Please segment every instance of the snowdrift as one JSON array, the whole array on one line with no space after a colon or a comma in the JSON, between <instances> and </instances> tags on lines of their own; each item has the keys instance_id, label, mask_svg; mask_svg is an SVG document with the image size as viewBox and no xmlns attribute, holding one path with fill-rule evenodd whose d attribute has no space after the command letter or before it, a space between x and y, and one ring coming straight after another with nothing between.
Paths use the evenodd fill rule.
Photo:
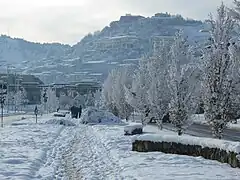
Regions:
<instances>
[{"instance_id":1,"label":"snowdrift","mask_svg":"<svg viewBox=\"0 0 240 180\"><path fill-rule=\"evenodd\" d=\"M80 123L87 124L123 124L123 123L120 118L117 117L111 113L103 110L100 110L94 107L89 107L84 110L80 119Z\"/></svg>"},{"instance_id":2,"label":"snowdrift","mask_svg":"<svg viewBox=\"0 0 240 180\"><path fill-rule=\"evenodd\" d=\"M47 121L44 123L49 124L54 124L68 126L76 126L76 124L75 124L69 120L65 119L51 119Z\"/></svg>"}]
</instances>

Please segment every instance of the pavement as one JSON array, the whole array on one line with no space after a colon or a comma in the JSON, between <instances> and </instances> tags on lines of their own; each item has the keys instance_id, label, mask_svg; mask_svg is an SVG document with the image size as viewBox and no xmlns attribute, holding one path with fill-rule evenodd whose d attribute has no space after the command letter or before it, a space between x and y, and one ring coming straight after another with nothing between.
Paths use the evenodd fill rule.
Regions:
<instances>
[{"instance_id":1,"label":"pavement","mask_svg":"<svg viewBox=\"0 0 240 180\"><path fill-rule=\"evenodd\" d=\"M207 137L211 138L213 137L211 131L210 126L202 124L198 124L194 123L183 133L188 134L194 136L203 137ZM223 134L223 138L221 139L232 141L236 141L240 142L240 129L232 129L227 128L229 129L224 129ZM169 129L167 130L175 131L175 129L173 125L168 123L164 123L163 126L164 129ZM131 115L130 120L131 120L135 121L140 122L141 117L140 114L138 114L133 117ZM153 124L151 125L155 125L157 124Z\"/></svg>"},{"instance_id":2,"label":"pavement","mask_svg":"<svg viewBox=\"0 0 240 180\"><path fill-rule=\"evenodd\" d=\"M210 137L211 139L212 135L211 130L209 126L207 125L197 124L193 124L184 132L187 134L200 137ZM224 129L223 134L223 138L221 139L233 141L239 141L240 143L240 130L234 129ZM169 130L174 131L174 126L172 124L164 123L164 128Z\"/></svg>"}]
</instances>

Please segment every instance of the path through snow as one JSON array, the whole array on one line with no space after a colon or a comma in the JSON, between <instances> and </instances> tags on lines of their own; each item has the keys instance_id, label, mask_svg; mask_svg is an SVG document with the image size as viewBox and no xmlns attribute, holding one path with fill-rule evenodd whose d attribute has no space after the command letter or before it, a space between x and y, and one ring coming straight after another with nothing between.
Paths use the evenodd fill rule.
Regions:
<instances>
[{"instance_id":1,"label":"path through snow","mask_svg":"<svg viewBox=\"0 0 240 180\"><path fill-rule=\"evenodd\" d=\"M166 180L171 179L179 180L194 179L198 180L202 179L215 180L227 179L236 180L240 178L240 173L238 169L234 169L224 164L222 164L216 161L211 161L198 157L180 156L178 155L166 154L158 152L144 153L140 153L131 151L131 136L124 136L123 126L119 125L108 125L110 126L100 125L89 126L87 125L80 125L74 131L70 131L74 138L69 143L67 149L63 154L61 162L58 168L62 171L57 171L55 176L62 179L81 180L137 180L158 179L162 179ZM162 131L166 133L169 131Z\"/></svg>"},{"instance_id":2,"label":"path through snow","mask_svg":"<svg viewBox=\"0 0 240 180\"><path fill-rule=\"evenodd\" d=\"M82 125L80 129L76 132L75 141L70 149L67 154L64 155L63 164L65 164L66 169L66 175L72 179L99 179L97 180L106 179L124 179L120 175L121 168L118 165L118 164L109 153L109 150L105 147L100 138L96 136L91 126ZM80 167L76 165L81 165ZM82 175L87 175L85 177Z\"/></svg>"}]
</instances>

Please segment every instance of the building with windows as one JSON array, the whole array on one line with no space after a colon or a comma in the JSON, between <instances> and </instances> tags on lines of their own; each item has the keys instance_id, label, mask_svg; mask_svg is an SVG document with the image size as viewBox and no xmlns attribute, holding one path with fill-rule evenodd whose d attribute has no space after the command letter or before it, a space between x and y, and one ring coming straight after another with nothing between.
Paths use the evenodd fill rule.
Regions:
<instances>
[{"instance_id":1,"label":"building with windows","mask_svg":"<svg viewBox=\"0 0 240 180\"><path fill-rule=\"evenodd\" d=\"M28 75L12 74L6 74L2 73L1 75L0 73L0 81L2 82L2 86L7 89L7 93L13 92L14 93L15 93L20 90L25 90L27 95L27 97L29 104L35 104L40 103L41 94L41 90L40 86L44 85L43 84L43 82L38 78L32 75ZM1 88L1 84L0 86Z\"/></svg>"}]
</instances>

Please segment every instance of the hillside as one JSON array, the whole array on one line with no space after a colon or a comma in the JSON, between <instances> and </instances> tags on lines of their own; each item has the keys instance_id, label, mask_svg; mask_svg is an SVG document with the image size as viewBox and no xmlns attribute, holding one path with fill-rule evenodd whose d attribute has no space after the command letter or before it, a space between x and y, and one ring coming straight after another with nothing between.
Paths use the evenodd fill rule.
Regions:
<instances>
[{"instance_id":1,"label":"hillside","mask_svg":"<svg viewBox=\"0 0 240 180\"><path fill-rule=\"evenodd\" d=\"M28 42L21 39L15 39L5 36L0 36L0 61L2 66L0 68L2 71L6 71L7 64L13 65L16 67L16 71L24 73L31 73L40 77L45 83L58 82L64 82L74 81L78 79L88 78L92 79L103 80L106 76L109 70L117 66L129 65L133 65L137 63L138 59L145 55L150 54L155 44L156 46L160 39L171 39L177 30L183 29L191 42L199 41L202 42L206 37L206 33L201 33L198 31L204 28L204 24L200 21L185 19L179 15L175 16L166 13L158 13L151 17L135 16L129 15L123 16L122 15L118 21L114 21L100 31L85 36L80 42L73 46L58 44L43 44Z\"/></svg>"}]
</instances>

